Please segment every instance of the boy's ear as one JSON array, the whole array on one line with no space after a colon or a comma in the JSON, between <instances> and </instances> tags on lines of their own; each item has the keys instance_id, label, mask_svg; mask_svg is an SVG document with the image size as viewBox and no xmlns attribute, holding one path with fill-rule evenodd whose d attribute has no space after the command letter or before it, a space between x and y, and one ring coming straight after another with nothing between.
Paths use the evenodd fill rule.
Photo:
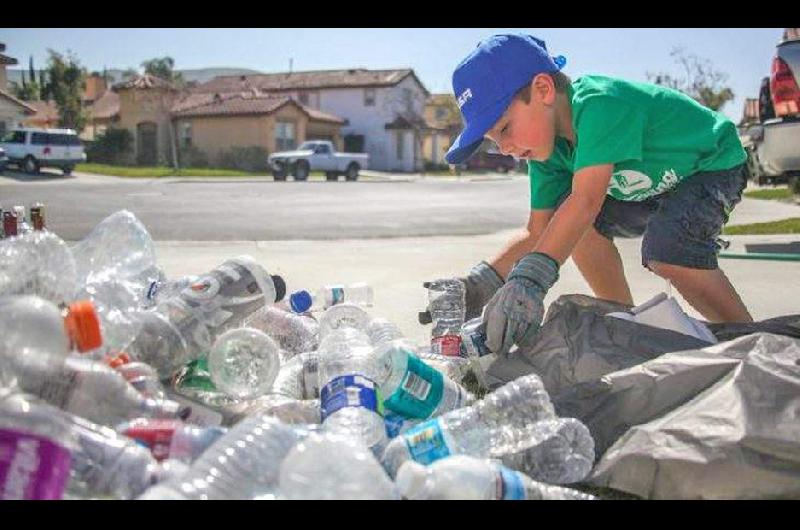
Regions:
<instances>
[{"instance_id":1,"label":"boy's ear","mask_svg":"<svg viewBox=\"0 0 800 530\"><path fill-rule=\"evenodd\" d=\"M532 97L546 105L553 105L556 99L556 89L552 77L544 72L534 77L531 82L531 91Z\"/></svg>"}]
</instances>

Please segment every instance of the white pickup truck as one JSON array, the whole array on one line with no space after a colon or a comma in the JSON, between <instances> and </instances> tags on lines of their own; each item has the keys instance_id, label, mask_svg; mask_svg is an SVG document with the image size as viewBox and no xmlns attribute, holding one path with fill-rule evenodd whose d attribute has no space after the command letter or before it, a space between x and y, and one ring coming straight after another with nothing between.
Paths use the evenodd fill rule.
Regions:
<instances>
[{"instance_id":1,"label":"white pickup truck","mask_svg":"<svg viewBox=\"0 0 800 530\"><path fill-rule=\"evenodd\" d=\"M275 180L285 180L290 172L298 182L307 180L311 171L325 171L327 181L337 181L340 174L344 174L347 181L357 181L360 170L367 168L368 160L368 154L350 153L337 153L331 141L315 140L317 141L307 141L300 145L299 150L273 153L269 157L269 161Z\"/></svg>"}]
</instances>

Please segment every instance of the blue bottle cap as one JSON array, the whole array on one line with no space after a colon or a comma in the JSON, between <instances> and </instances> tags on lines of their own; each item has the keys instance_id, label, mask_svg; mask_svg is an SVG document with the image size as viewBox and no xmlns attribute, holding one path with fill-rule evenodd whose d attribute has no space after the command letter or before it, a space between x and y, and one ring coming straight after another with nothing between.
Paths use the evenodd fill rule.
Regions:
<instances>
[{"instance_id":1,"label":"blue bottle cap","mask_svg":"<svg viewBox=\"0 0 800 530\"><path fill-rule=\"evenodd\" d=\"M294 292L290 296L290 305L293 311L297 313L304 313L311 307L313 302L311 294L307 291L302 290Z\"/></svg>"}]
</instances>

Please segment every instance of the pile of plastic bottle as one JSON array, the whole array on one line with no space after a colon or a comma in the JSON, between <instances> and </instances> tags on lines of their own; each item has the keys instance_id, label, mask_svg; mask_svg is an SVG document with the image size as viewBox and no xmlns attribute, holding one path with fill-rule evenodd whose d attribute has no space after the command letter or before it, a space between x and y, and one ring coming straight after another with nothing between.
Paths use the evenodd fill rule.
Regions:
<instances>
[{"instance_id":1,"label":"pile of plastic bottle","mask_svg":"<svg viewBox=\"0 0 800 530\"><path fill-rule=\"evenodd\" d=\"M131 212L120 211L103 220L82 240L69 245L44 225L43 218L0 241L0 499L593 499L567 485L585 480L594 465L594 443L586 427L576 419L558 418L538 376L527 375L490 392L481 386L483 366L492 355L484 346L479 321L464 322L464 288L456 279L429 283L429 307L433 323L430 345L412 344L394 323L370 313L374 291L366 284L326 286L314 291L288 291L286 281L247 256L236 257L197 277L167 278L157 263L154 244L146 229Z\"/></svg>"}]
</instances>

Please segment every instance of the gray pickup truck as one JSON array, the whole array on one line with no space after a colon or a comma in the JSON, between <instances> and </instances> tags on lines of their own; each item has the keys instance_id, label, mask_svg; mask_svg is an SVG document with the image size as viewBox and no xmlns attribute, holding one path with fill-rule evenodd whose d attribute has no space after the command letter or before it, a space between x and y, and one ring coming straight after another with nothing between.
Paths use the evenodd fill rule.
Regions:
<instances>
[{"instance_id":1,"label":"gray pickup truck","mask_svg":"<svg viewBox=\"0 0 800 530\"><path fill-rule=\"evenodd\" d=\"M368 160L368 154L348 153L337 153L331 141L317 140L313 141L307 141L300 145L299 150L273 153L269 157L269 161L275 180L285 180L290 172L298 182L307 180L311 171L324 171L328 181L337 181L339 175L344 174L347 181L354 181L358 179L359 171L367 168Z\"/></svg>"},{"instance_id":2,"label":"gray pickup truck","mask_svg":"<svg viewBox=\"0 0 800 530\"><path fill-rule=\"evenodd\" d=\"M751 178L759 184L773 183L784 183L793 178L800 178L800 39L784 40L778 44L772 66L771 76L763 82L759 102L759 123L748 128L741 136L742 143L748 153L748 168Z\"/></svg>"}]
</instances>

